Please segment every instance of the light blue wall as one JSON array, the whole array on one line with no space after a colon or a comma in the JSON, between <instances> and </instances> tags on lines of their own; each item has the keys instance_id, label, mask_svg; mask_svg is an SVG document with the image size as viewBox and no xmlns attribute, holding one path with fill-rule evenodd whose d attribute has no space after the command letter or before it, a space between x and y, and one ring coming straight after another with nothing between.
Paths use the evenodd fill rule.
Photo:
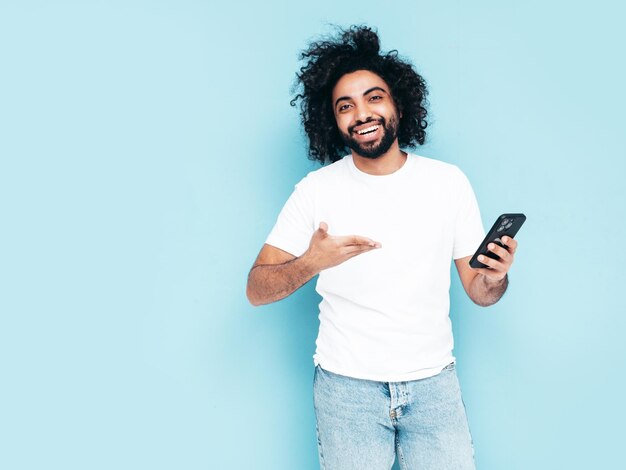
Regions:
<instances>
[{"instance_id":1,"label":"light blue wall","mask_svg":"<svg viewBox=\"0 0 626 470\"><path fill-rule=\"evenodd\" d=\"M315 166L307 160L297 112L288 104L299 51L311 37L330 31L326 23L377 25L385 49L396 49L413 60L429 82L432 123L422 154L460 165L474 184L486 226L501 212L522 211L527 214L509 292L498 305L486 310L470 304L456 279L451 292L461 380L481 470L616 468L623 461L624 383L625 188L624 111L626 107L623 17L621 2L432 2L317 1L313 2L103 1L2 1L0 9L0 469L237 469L306 470L318 468L311 394L317 299L311 283L283 302L256 309L248 305L244 293L247 272L293 185Z\"/></svg>"}]
</instances>

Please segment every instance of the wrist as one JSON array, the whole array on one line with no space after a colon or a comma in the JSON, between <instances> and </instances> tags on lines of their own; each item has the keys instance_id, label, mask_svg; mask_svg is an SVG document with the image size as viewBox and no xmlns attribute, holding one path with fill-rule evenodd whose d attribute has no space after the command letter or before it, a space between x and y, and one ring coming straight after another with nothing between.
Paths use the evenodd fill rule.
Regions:
<instances>
[{"instance_id":1,"label":"wrist","mask_svg":"<svg viewBox=\"0 0 626 470\"><path fill-rule=\"evenodd\" d=\"M508 273L505 273L504 276L500 277L495 277L488 276L483 274L483 282L488 286L496 286L508 283Z\"/></svg>"},{"instance_id":2,"label":"wrist","mask_svg":"<svg viewBox=\"0 0 626 470\"><path fill-rule=\"evenodd\" d=\"M318 275L321 270L315 261L315 257L308 249L305 253L298 258L301 264L303 270L311 274L311 277Z\"/></svg>"}]
</instances>

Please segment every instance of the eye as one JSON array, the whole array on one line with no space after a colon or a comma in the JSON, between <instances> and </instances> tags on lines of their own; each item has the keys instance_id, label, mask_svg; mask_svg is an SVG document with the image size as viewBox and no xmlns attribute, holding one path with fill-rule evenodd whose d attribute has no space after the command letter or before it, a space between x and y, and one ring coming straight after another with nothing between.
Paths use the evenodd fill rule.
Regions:
<instances>
[{"instance_id":1,"label":"eye","mask_svg":"<svg viewBox=\"0 0 626 470\"><path fill-rule=\"evenodd\" d=\"M370 98L371 101L377 101L382 99L382 96L378 95L375 95Z\"/></svg>"},{"instance_id":2,"label":"eye","mask_svg":"<svg viewBox=\"0 0 626 470\"><path fill-rule=\"evenodd\" d=\"M340 106L339 105L338 111L341 112L346 110L351 106L348 104L344 104Z\"/></svg>"}]
</instances>

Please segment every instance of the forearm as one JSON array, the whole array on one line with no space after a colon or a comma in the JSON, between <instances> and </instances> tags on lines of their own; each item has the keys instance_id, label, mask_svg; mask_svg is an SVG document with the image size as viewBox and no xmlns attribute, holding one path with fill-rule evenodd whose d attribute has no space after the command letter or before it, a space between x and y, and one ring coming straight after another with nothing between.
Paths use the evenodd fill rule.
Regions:
<instances>
[{"instance_id":1,"label":"forearm","mask_svg":"<svg viewBox=\"0 0 626 470\"><path fill-rule=\"evenodd\" d=\"M319 272L309 261L305 255L280 264L257 265L252 268L248 276L247 291L247 296L251 304L256 306L271 303L285 298L307 282Z\"/></svg>"},{"instance_id":2,"label":"forearm","mask_svg":"<svg viewBox=\"0 0 626 470\"><path fill-rule=\"evenodd\" d=\"M499 301L507 289L508 285L508 274L502 280L491 280L482 274L477 274L470 284L468 294L473 302L481 306L489 306L494 304Z\"/></svg>"}]
</instances>

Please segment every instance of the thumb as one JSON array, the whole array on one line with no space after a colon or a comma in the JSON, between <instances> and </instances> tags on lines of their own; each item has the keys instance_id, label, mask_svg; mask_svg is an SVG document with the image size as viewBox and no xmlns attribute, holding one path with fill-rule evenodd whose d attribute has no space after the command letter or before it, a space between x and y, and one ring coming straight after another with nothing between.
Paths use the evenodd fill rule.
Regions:
<instances>
[{"instance_id":1,"label":"thumb","mask_svg":"<svg viewBox=\"0 0 626 470\"><path fill-rule=\"evenodd\" d=\"M320 222L319 229L318 229L321 234L323 235L327 235L328 230L328 226L327 223L323 222Z\"/></svg>"}]
</instances>

